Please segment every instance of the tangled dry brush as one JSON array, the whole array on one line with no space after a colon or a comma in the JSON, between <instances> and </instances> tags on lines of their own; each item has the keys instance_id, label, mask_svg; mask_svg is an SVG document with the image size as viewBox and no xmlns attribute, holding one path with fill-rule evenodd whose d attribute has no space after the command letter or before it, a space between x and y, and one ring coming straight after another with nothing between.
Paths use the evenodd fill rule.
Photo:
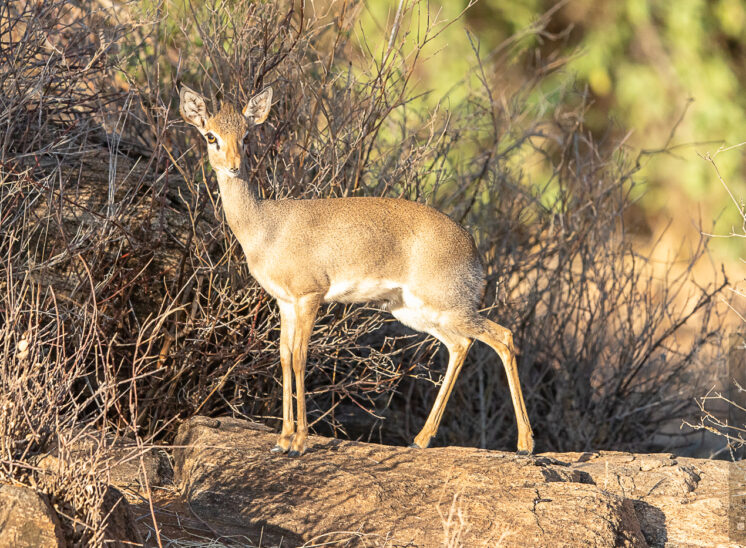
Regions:
<instances>
[{"instance_id":1,"label":"tangled dry brush","mask_svg":"<svg viewBox=\"0 0 746 548\"><path fill-rule=\"evenodd\" d=\"M0 5L0 437L0 480L45 486L78 542L99 542L109 449L119 436L145 443L170 439L180 421L196 414L248 416L275 424L281 408L277 308L251 278L221 213L214 177L205 164L198 139L180 122L175 106L181 81L216 98L240 102L270 83L278 97L273 116L251 139L252 178L266 198L386 195L424 201L449 214L474 232L487 268L488 287L483 304L493 318L514 331L527 404L540 450L651 449L662 424L686 414L698 387L699 359L718 333L711 316L714 285L690 297L691 268L661 281L633 249L634 237L625 224L640 160L618 143L596 143L583 126L585 94L570 87L555 89L552 101L539 93L546 76L562 67L562 60L543 55L553 39L542 19L524 34L483 55L475 43L473 70L444 105L426 110L417 99L416 72L444 23L429 17L426 4L404 2L380 47L356 25L362 9L359 2L330 2L324 7L286 3L228 3L212 0L202 3L133 3L107 11L92 3L10 1ZM334 305L324 309L314 332L309 357L309 418L315 431L396 444L408 441L424 421L443 364L436 343L404 328L373 308ZM473 348L436 443L505 448L514 446L514 421L502 371L491 352ZM507 90L497 68L531 62L535 79ZM50 450L62 456L54 474L41 472L34 459Z\"/></svg>"}]
</instances>

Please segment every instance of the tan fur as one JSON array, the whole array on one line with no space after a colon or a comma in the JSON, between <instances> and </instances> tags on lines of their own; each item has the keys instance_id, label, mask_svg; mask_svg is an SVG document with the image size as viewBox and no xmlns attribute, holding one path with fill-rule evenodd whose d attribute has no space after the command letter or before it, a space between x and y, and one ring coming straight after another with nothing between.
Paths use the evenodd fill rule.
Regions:
<instances>
[{"instance_id":1,"label":"tan fur","mask_svg":"<svg viewBox=\"0 0 746 548\"><path fill-rule=\"evenodd\" d=\"M245 133L266 119L271 105L271 89L253 97L241 112L226 103L215 116L209 117L204 99L185 86L181 92L181 116L215 144L208 144L209 161L217 174L226 220L243 248L252 277L278 302L281 316L280 352L283 374L283 426L276 449L296 456L304 453L307 434L304 387L304 374L308 343L318 308L322 302L379 302L404 324L437 337L449 349L449 365L432 410L414 444L424 448L436 434L445 406L473 339L488 343L499 355L506 370L518 427L518 450L532 452L533 437L520 387L511 332L478 314L478 305L485 285L482 267L472 236L444 214L422 204L392 198L357 198L263 201L258 199L248 180L242 143ZM295 377L297 429L293 419L292 395L292 373Z\"/></svg>"}]
</instances>

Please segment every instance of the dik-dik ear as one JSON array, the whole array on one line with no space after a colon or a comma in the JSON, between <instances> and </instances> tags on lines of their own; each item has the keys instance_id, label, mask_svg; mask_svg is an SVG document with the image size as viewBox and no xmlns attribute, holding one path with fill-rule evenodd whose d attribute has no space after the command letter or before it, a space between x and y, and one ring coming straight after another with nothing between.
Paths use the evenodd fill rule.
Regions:
<instances>
[{"instance_id":1,"label":"dik-dik ear","mask_svg":"<svg viewBox=\"0 0 746 548\"><path fill-rule=\"evenodd\" d=\"M206 123L209 116L208 113L205 99L199 94L186 86L182 85L180 92L180 113L185 121L201 130L205 129Z\"/></svg>"},{"instance_id":2,"label":"dik-dik ear","mask_svg":"<svg viewBox=\"0 0 746 548\"><path fill-rule=\"evenodd\" d=\"M271 87L268 87L260 93L251 98L246 106L243 110L244 117L256 124L262 124L267 118L271 107L273 91Z\"/></svg>"}]
</instances>

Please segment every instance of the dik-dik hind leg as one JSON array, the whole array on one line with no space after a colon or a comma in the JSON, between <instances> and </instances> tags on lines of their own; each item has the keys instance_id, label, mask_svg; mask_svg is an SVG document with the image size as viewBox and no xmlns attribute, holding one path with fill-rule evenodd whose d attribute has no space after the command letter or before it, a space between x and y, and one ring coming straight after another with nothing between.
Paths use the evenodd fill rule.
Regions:
<instances>
[{"instance_id":1,"label":"dik-dik hind leg","mask_svg":"<svg viewBox=\"0 0 746 548\"><path fill-rule=\"evenodd\" d=\"M290 448L295 429L293 414L292 369L292 345L295 329L295 310L292 304L279 303L281 320L280 355L283 378L283 424L281 433L275 446L271 452L287 452Z\"/></svg>"},{"instance_id":2,"label":"dik-dik hind leg","mask_svg":"<svg viewBox=\"0 0 746 548\"><path fill-rule=\"evenodd\" d=\"M517 422L518 434L518 440L517 447L519 452L532 453L534 448L533 435L521 389L514 349L512 333L507 329L485 318L484 322L485 330L476 338L492 347L500 357L505 369Z\"/></svg>"},{"instance_id":3,"label":"dik-dik hind leg","mask_svg":"<svg viewBox=\"0 0 746 548\"><path fill-rule=\"evenodd\" d=\"M288 455L294 457L302 455L305 450L305 446L308 430L305 402L305 390L304 381L308 344L318 309L322 299L321 295L309 295L297 300L294 305L296 323L292 341L292 365L295 376L296 392L297 427Z\"/></svg>"},{"instance_id":4,"label":"dik-dik hind leg","mask_svg":"<svg viewBox=\"0 0 746 548\"><path fill-rule=\"evenodd\" d=\"M423 428L415 438L411 447L426 448L437 431L446 405L471 344L472 340L466 337L451 336L447 337L437 335L438 339L446 345L449 353L449 361L446 372L431 411Z\"/></svg>"}]
</instances>

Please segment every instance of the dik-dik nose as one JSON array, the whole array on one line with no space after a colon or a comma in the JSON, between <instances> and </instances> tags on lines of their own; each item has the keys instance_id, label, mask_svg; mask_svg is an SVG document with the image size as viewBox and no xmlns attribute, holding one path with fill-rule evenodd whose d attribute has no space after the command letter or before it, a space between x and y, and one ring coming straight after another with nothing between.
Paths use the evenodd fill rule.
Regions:
<instances>
[{"instance_id":1,"label":"dik-dik nose","mask_svg":"<svg viewBox=\"0 0 746 548\"><path fill-rule=\"evenodd\" d=\"M239 173L242 160L241 156L242 152L240 146L233 146L228 148L226 152L226 161L228 170L233 174L237 174Z\"/></svg>"}]
</instances>

